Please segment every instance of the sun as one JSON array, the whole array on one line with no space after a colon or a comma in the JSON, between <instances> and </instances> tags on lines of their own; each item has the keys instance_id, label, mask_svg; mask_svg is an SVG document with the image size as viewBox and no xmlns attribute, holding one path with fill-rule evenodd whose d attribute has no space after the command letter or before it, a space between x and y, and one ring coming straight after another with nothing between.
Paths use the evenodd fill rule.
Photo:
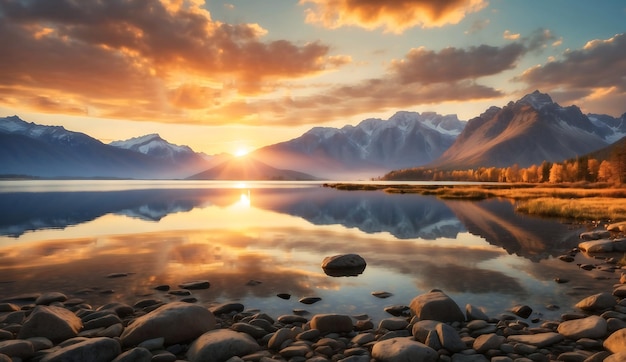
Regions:
<instances>
[{"instance_id":1,"label":"sun","mask_svg":"<svg viewBox=\"0 0 626 362\"><path fill-rule=\"evenodd\" d=\"M237 157L242 157L246 155L250 152L247 148L243 147L242 147L238 149L237 149L234 154Z\"/></svg>"}]
</instances>

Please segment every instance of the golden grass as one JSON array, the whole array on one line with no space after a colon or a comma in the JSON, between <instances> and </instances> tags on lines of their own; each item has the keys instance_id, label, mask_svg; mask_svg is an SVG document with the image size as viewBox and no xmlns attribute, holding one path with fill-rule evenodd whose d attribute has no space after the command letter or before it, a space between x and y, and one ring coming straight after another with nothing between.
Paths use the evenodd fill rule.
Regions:
<instances>
[{"instance_id":1,"label":"golden grass","mask_svg":"<svg viewBox=\"0 0 626 362\"><path fill-rule=\"evenodd\" d=\"M534 215L581 220L589 220L608 219L617 221L626 220L626 188L610 188L603 184L521 184L502 184L468 185L396 185L374 184L329 184L324 186L345 190L383 190L389 193L416 193L424 195L433 195L443 199L457 199L478 200L496 197L509 199L517 201L516 211Z\"/></svg>"}]
</instances>

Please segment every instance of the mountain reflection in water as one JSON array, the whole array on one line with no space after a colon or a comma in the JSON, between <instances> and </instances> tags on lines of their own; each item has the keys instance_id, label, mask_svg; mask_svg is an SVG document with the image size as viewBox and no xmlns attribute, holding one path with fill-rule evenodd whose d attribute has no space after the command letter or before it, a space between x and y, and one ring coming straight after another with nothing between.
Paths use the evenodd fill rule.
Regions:
<instances>
[{"instance_id":1,"label":"mountain reflection in water","mask_svg":"<svg viewBox=\"0 0 626 362\"><path fill-rule=\"evenodd\" d=\"M176 285L190 280L209 279L212 288L193 292L198 301L208 304L234 300L250 303L248 307L283 314L304 306L296 302L299 296L320 295L323 301L305 307L312 312L364 312L376 317L384 317L383 307L392 304L407 304L414 296L434 288L442 289L463 306L468 303L484 306L496 313L515 303L559 304L562 298L571 302L570 290L553 282L554 275L565 275L585 288L595 281L590 273L572 277L576 267L553 258L576 246L579 229L558 222L517 215L510 202L494 200L476 202L439 200L429 196L388 194L380 191L339 191L314 185L291 187L185 187L185 183L172 182L170 186L151 189L128 189L97 191L76 191L0 192L0 270L3 286L0 299L23 293L58 291L88 299L90 303L103 304L112 300L131 302L147 295L155 296L154 286L160 284ZM319 266L324 256L358 252L369 264L363 274L356 277L333 278L326 275ZM374 290L387 290L395 295L383 301L370 295ZM128 277L111 279L103 276L118 272L129 272ZM292 300L284 301L274 297L278 293L293 294ZM155 294L168 300L173 296Z\"/></svg>"}]
</instances>

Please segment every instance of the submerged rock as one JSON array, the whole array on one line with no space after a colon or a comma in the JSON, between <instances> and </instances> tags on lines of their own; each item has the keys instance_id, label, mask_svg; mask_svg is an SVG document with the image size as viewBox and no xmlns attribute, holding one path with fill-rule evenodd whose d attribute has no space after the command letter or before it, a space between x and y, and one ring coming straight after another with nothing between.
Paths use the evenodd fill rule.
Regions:
<instances>
[{"instance_id":1,"label":"submerged rock","mask_svg":"<svg viewBox=\"0 0 626 362\"><path fill-rule=\"evenodd\" d=\"M342 254L324 258L322 264L322 268L327 275L336 277L347 276L357 276L363 273L366 267L366 262L359 254Z\"/></svg>"}]
</instances>

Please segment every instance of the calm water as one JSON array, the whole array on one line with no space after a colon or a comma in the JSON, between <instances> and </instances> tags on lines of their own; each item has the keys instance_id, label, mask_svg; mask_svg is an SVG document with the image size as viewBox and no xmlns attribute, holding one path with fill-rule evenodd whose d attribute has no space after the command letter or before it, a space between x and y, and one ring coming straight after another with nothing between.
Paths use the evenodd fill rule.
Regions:
<instances>
[{"instance_id":1,"label":"calm water","mask_svg":"<svg viewBox=\"0 0 626 362\"><path fill-rule=\"evenodd\" d=\"M250 309L259 309L275 317L303 308L313 313L368 314L376 321L389 316L383 309L391 305L408 305L413 297L437 287L445 292L463 308L467 302L484 308L492 317L519 303L527 304L548 320L570 310L581 297L610 289L618 276L604 272L579 270L576 263L594 262L579 254L575 263L566 263L555 258L577 245L580 226L518 215L509 201L442 201L432 197L327 189L316 183L254 183L158 181L6 181L0 183L0 299L35 292L60 291L71 297L79 297L96 306L112 301L131 303L142 298L177 299L153 288L160 284L176 285L193 280L210 280L211 288L192 292L199 302L207 306L237 300ZM359 277L328 277L319 266L325 256L356 252L366 259L368 266ZM310 306L297 302L304 296L319 296L323 300ZM380 299L371 295L375 290L393 293L391 298ZM109 273L131 273L126 278L105 278ZM555 276L572 280L566 284L554 283ZM291 293L289 301L276 297L276 293ZM551 303L562 307L552 312L545 307Z\"/></svg>"}]
</instances>

